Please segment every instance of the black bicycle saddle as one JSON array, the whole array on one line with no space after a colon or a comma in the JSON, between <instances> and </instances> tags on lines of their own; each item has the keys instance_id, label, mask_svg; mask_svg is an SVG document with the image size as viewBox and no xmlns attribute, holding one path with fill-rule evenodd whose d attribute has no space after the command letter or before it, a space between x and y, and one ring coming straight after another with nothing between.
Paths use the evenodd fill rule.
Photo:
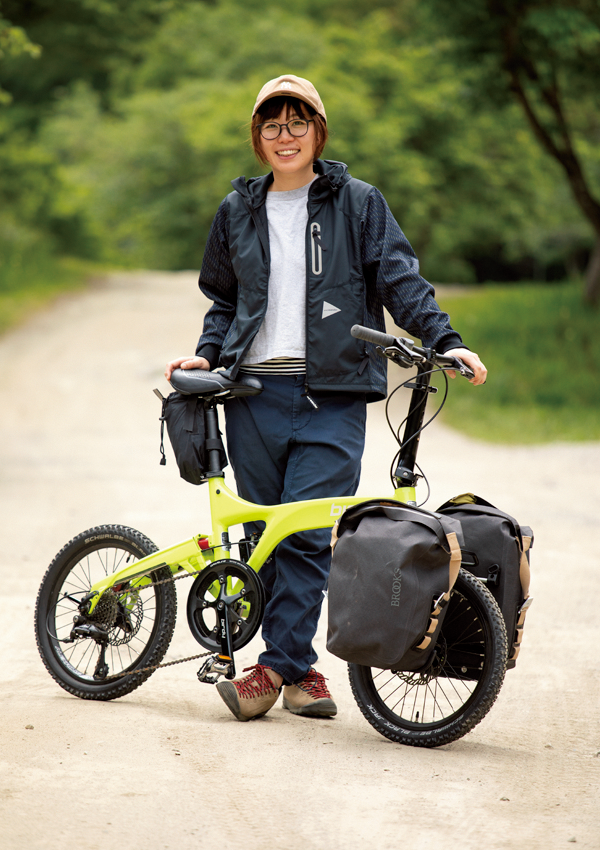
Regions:
<instances>
[{"instance_id":1,"label":"black bicycle saddle","mask_svg":"<svg viewBox=\"0 0 600 850\"><path fill-rule=\"evenodd\" d=\"M199 369L182 370L178 368L171 373L170 383L174 390L184 395L212 396L216 395L231 397L251 396L260 394L263 389L261 381L256 377L249 375L241 375L233 382L221 372L215 372Z\"/></svg>"}]
</instances>

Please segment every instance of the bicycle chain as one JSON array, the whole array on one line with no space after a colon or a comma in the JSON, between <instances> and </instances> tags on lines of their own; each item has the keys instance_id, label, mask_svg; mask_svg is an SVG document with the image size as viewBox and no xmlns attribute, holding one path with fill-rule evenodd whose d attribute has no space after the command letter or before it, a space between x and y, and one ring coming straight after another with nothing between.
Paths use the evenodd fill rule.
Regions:
<instances>
[{"instance_id":1,"label":"bicycle chain","mask_svg":"<svg viewBox=\"0 0 600 850\"><path fill-rule=\"evenodd\" d=\"M161 663L156 665L110 675L101 681L105 682L112 679L121 678L146 672L155 670L161 668L175 665L189 661L194 660L214 654L215 653L210 651L169 662ZM206 567L201 570L197 570L193 572L185 572L184 574L176 576L172 575L168 578L151 582L143 586L144 590L148 588L174 582L181 579L188 578L199 575Z\"/></svg>"}]
</instances>

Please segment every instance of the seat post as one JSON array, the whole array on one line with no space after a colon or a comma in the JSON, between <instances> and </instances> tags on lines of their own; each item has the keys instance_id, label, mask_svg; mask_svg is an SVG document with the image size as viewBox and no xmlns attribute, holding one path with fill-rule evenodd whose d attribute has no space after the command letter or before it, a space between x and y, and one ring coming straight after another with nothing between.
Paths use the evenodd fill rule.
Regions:
<instances>
[{"instance_id":1,"label":"seat post","mask_svg":"<svg viewBox=\"0 0 600 850\"><path fill-rule=\"evenodd\" d=\"M221 452L222 442L220 436L218 422L218 414L215 400L212 399L207 402L206 411L206 436L205 445L207 450L208 462L208 470L207 477L222 477L224 473L221 464Z\"/></svg>"}]
</instances>

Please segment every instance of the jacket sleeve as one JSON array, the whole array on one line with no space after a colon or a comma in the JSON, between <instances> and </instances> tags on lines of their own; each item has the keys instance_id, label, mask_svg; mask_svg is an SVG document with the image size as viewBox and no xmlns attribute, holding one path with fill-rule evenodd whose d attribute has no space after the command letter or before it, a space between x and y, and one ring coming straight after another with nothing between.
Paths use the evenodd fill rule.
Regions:
<instances>
[{"instance_id":1,"label":"jacket sleeve","mask_svg":"<svg viewBox=\"0 0 600 850\"><path fill-rule=\"evenodd\" d=\"M232 265L229 250L229 228L227 198L219 206L211 227L205 250L199 278L199 288L213 303L205 315L203 329L196 350L196 355L205 357L209 362L212 370L218 365L219 357L223 342L235 317L237 298L237 282Z\"/></svg>"},{"instance_id":2,"label":"jacket sleeve","mask_svg":"<svg viewBox=\"0 0 600 850\"><path fill-rule=\"evenodd\" d=\"M367 300L377 300L386 307L396 324L421 340L424 346L436 348L441 354L455 347L465 347L459 334L452 329L448 315L440 309L434 297L434 287L419 274L419 263L412 248L390 210L382 194L375 187L368 195L361 214L362 238L362 261L367 287Z\"/></svg>"}]
</instances>

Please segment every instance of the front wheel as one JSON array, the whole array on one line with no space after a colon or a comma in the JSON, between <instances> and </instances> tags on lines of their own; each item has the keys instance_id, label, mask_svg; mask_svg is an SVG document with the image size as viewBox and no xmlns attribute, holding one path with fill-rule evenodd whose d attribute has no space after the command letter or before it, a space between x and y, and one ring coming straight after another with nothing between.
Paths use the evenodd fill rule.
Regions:
<instances>
[{"instance_id":1,"label":"front wheel","mask_svg":"<svg viewBox=\"0 0 600 850\"><path fill-rule=\"evenodd\" d=\"M142 669L159 664L167 651L174 630L176 617L176 594L169 567L159 568L147 577L134 579L104 592L90 617L81 614L85 607L85 598L93 584L156 551L157 547L144 535L132 529L116 525L104 525L81 533L64 547L49 566L38 593L35 615L36 640L41 657L51 676L68 692L83 699L110 700L131 692L148 678L152 671ZM73 637L74 621L79 619L84 636ZM165 579L163 584L150 584Z\"/></svg>"},{"instance_id":2,"label":"front wheel","mask_svg":"<svg viewBox=\"0 0 600 850\"><path fill-rule=\"evenodd\" d=\"M364 716L375 729L390 740L411 746L434 747L449 743L463 736L477 725L489 711L501 688L506 670L507 642L505 627L501 612L489 591L478 579L461 568L453 590L432 660L423 672L394 671L349 664L349 675L352 692Z\"/></svg>"}]
</instances>

